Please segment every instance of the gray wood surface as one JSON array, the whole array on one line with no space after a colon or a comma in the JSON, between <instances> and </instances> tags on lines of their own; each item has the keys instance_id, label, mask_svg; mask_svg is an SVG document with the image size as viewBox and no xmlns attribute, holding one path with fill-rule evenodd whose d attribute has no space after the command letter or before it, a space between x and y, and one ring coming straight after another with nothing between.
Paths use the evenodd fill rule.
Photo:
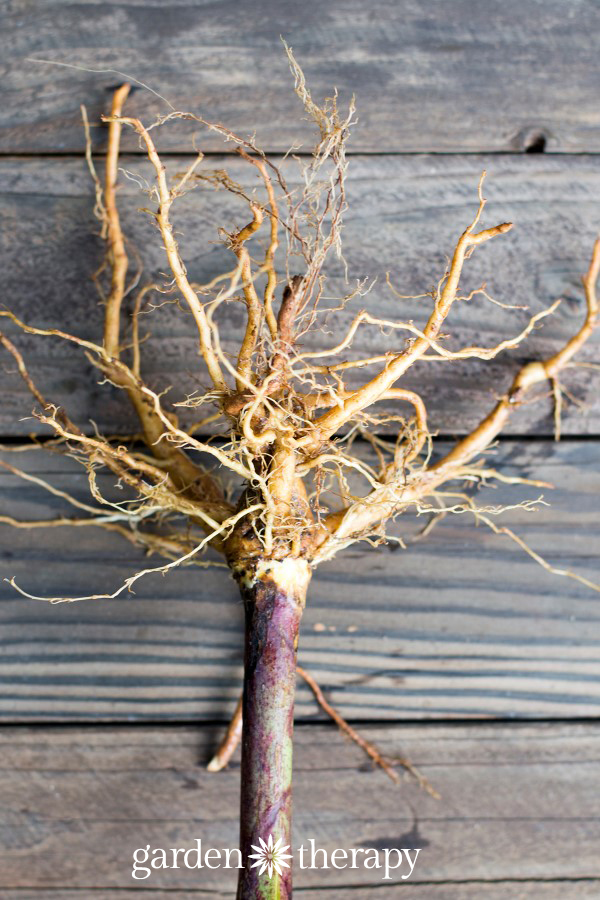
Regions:
<instances>
[{"instance_id":1,"label":"gray wood surface","mask_svg":"<svg viewBox=\"0 0 600 900\"><path fill-rule=\"evenodd\" d=\"M283 35L292 45L317 97L329 96L336 85L345 101L355 92L360 119L353 142L355 150L380 152L449 151L521 151L542 134L550 151L598 151L600 147L599 72L596 59L600 12L595 0L504 0L503 4L456 0L446 9L434 0L379 0L365 5L357 0L334 0L328 3L261 0L240 6L231 0L189 0L165 4L161 0L38 2L12 0L3 4L3 74L0 90L0 148L5 152L75 151L80 147L78 112L83 101L97 114L106 102L106 91L123 77L112 71L92 73L37 64L29 58L48 59L87 69L119 70L148 84L177 108L200 112L245 134L255 131L267 149L287 150L291 143L308 136L278 36ZM139 92L132 110L152 116L170 109L151 94ZM204 149L221 149L214 137L202 135L199 145ZM173 130L168 142L172 149L188 149Z\"/></svg>"},{"instance_id":2,"label":"gray wood surface","mask_svg":"<svg viewBox=\"0 0 600 900\"><path fill-rule=\"evenodd\" d=\"M553 352L580 326L583 310L580 282L600 223L600 163L598 157L497 157L417 156L409 157L355 158L351 163L345 244L351 280L367 277L379 279L368 296L353 299L346 314L336 313L329 318L329 334L315 333L309 346L323 348L335 344L350 322L350 312L366 307L380 315L423 322L428 300L398 301L384 284L387 270L400 293L417 294L430 289L439 280L457 239L474 214L478 174L488 168L486 224L515 220L517 228L482 248L466 265L464 283L466 292L486 282L490 293L502 302L524 305L537 312L561 296L565 299L555 316L532 334L524 346L487 363L477 361L426 363L409 372L402 384L421 391L428 405L431 427L449 435L472 428L489 409L522 361ZM92 214L92 188L86 166L80 159L0 161L0 216L4 224L0 252L4 262L2 302L31 324L63 328L96 340L101 333L101 309L90 277L102 260L103 249ZM63 404L82 425L93 418L100 428L111 432L137 428L126 400L116 389L98 386L98 377L81 353L55 340L20 335L17 341L47 397ZM217 242L216 226L241 226L248 216L244 205L230 195L203 187L183 199L173 213L190 275L201 283L232 267L231 254ZM157 388L174 385L170 395L175 400L205 384L191 318L171 304L142 319L152 338L144 345L146 378ZM449 346L472 344L491 346L520 332L528 318L524 311L508 311L478 298L456 306L448 322ZM160 241L147 216L137 210L148 201L132 182L125 180L120 193L126 232L144 259L148 280L157 279L166 267ZM600 434L600 373L590 368L569 370L563 379L584 409L570 402L565 403L564 434ZM4 434L28 433L39 426L28 417L33 406L10 357L2 356L0 428ZM510 433L552 434L552 406L548 398L517 413L510 425ZM230 303L220 313L224 349L237 352L243 317L239 303ZM355 354L370 355L392 345L393 338L366 327L357 336ZM229 163L232 176L250 188L257 184L253 169L238 159ZM331 294L341 296L348 291L340 265L330 265ZM581 353L581 360L598 360L597 338ZM123 164L151 178L143 161L128 159ZM206 169L219 168L223 159L207 160ZM171 172L181 171L183 160L171 160Z\"/></svg>"},{"instance_id":3,"label":"gray wood surface","mask_svg":"<svg viewBox=\"0 0 600 900\"><path fill-rule=\"evenodd\" d=\"M329 727L297 727L294 765L295 793L293 849L310 838L330 853L335 847L422 848L412 878L399 889L397 881L381 882L382 870L296 870L296 885L328 898L412 896L413 883L423 884L416 897L568 898L592 897L600 891L600 867L597 851L600 835L599 796L592 787L600 777L600 727L593 725L404 726L368 727L363 732L389 756L406 755L436 787L443 799L435 800L408 780L393 789L383 774L366 765L361 751ZM0 879L3 896L16 885L27 890L69 887L119 897L121 889L132 888L132 852L139 847L190 847L200 837L204 847L228 848L236 845L239 768L236 757L228 770L212 776L202 769L219 735L211 728L125 728L5 729L0 733L2 767L0 771L2 864ZM230 895L236 872L161 869L134 887L172 890ZM531 881L541 879L540 892L533 892Z\"/></svg>"},{"instance_id":4,"label":"gray wood surface","mask_svg":"<svg viewBox=\"0 0 600 900\"><path fill-rule=\"evenodd\" d=\"M597 62L600 4L595 0L452 0L303 1L161 0L6 0L0 7L0 250L3 303L31 323L98 338L102 315L90 277L103 257L83 153L80 103L88 105L95 151L106 148L106 128L96 124L125 73L146 83L176 107L223 122L277 154L299 141L307 152L314 135L296 98L279 35L291 43L317 100L338 87L342 104L355 92L359 121L352 131L346 246L351 278L378 277L371 294L350 306L422 322L424 301L398 301L383 287L387 270L400 293L415 294L432 287L474 209L479 172L488 169L486 224L516 221L514 232L488 245L467 264L466 289L486 283L495 298L539 309L561 295L564 304L523 346L491 363L426 364L404 382L424 395L432 427L448 437L473 428L523 361L553 352L578 327L582 310L580 283L600 221L600 69ZM360 871L296 872L296 895L327 900L595 900L600 896L599 829L600 596L578 583L546 573L511 542L454 515L421 542L411 543L423 521L400 521L396 533L408 539L408 550L354 548L316 572L303 625L299 661L317 678L330 701L388 754L409 756L443 795L437 802L406 780L398 790L326 721L303 682L298 691L295 763L295 843L313 836L320 846L423 846L413 880L389 883ZM242 610L235 586L224 570L188 568L139 582L134 597L54 607L24 599L0 580L0 895L3 900L101 900L132 896L176 900L231 896L235 879L222 872L167 870L142 883L131 879L131 853L138 846L185 846L199 835L215 846L233 846L237 840L239 763L217 777L203 770L238 697L241 676ZM544 397L517 415L491 461L504 472L553 482L556 490L504 486L479 492L479 504L512 504L542 494L552 505L534 514L512 509L502 519L550 561L600 582L600 372L579 367L563 378L576 401L567 403L563 420L566 442L552 444L551 403ZM113 589L148 561L121 538L91 529L15 530L0 523L0 578L13 576L33 593L58 594ZM137 426L117 391L100 385L85 358L56 341L34 339L10 329L44 392L87 428L126 432ZM190 274L202 282L231 266L214 229L245 224L246 212L230 197L203 187L178 204L174 213ZM145 375L155 389L171 385L172 400L203 385L191 324L176 308L167 305L147 318ZM188 122L161 130L159 140L171 172L181 171L195 140L213 170L227 162L233 176L251 189L256 180L214 135ZM457 307L449 323L452 342L491 345L520 330L525 316L477 300ZM0 357L0 436L41 433L11 357ZM166 268L157 234L137 208L148 202L131 181L120 189L126 232L152 279ZM39 519L71 511L61 500L0 470L0 513ZM30 451L1 457L87 500L85 476L71 461ZM151 121L170 106L141 88L132 94L127 111ZM243 322L239 305L222 310L223 345L233 351ZM150 178L133 135L125 134L126 167ZM338 340L346 320L337 313L312 345L322 348ZM363 355L381 346L381 335L362 331L355 347ZM340 266L331 266L331 293L346 291ZM598 363L598 338L581 357Z\"/></svg>"},{"instance_id":5,"label":"gray wood surface","mask_svg":"<svg viewBox=\"0 0 600 900\"><path fill-rule=\"evenodd\" d=\"M339 889L318 886L318 896L324 900L397 900L398 896L420 900L479 900L483 897L487 900L578 900L597 900L599 887L598 879L553 879L547 880L512 880L475 880L470 883L459 882L395 884L391 887L369 887L348 885ZM169 889L165 891L140 888L87 889L82 890L65 888L18 889L5 891L2 900L56 900L57 896L73 900L114 900L122 897L149 898L153 900L193 900L204 897L231 897L231 890L222 891L216 886L207 890L201 888L181 891ZM314 888L294 888L294 896L314 897Z\"/></svg>"},{"instance_id":6,"label":"gray wood surface","mask_svg":"<svg viewBox=\"0 0 600 900\"><path fill-rule=\"evenodd\" d=\"M600 706L599 595L574 581L546 573L517 546L464 516L450 516L423 540L403 550L353 548L318 569L312 583L300 641L300 661L317 679L344 716L361 721L402 719L598 717ZM188 568L138 581L134 597L51 606L21 597L1 582L0 718L4 721L108 721L227 720L239 695L241 674L242 612L236 589L225 570ZM507 512L501 519L550 561L599 582L600 443L596 442L503 442L490 461L507 474L522 474L557 485L554 490L517 486L484 489L475 498L481 506L512 504L543 494L550 505L535 513ZM48 529L31 532L0 525L1 577L15 576L19 585L33 594L78 596L117 588L129 574L160 560L147 560L120 537L93 529ZM0 471L1 512L35 519L71 512L61 500ZM7 455L11 462L84 499L87 495L86 475L75 464L39 452ZM304 722L324 718L306 687L300 683L297 716ZM411 517L399 522L395 532L409 540L424 523Z\"/></svg>"}]
</instances>

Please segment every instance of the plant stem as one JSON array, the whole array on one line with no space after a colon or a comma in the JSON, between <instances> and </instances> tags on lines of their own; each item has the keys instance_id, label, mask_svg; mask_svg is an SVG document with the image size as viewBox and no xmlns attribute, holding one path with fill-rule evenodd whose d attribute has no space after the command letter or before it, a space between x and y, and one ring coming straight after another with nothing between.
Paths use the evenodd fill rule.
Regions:
<instances>
[{"instance_id":1,"label":"plant stem","mask_svg":"<svg viewBox=\"0 0 600 900\"><path fill-rule=\"evenodd\" d=\"M237 898L241 900L288 900L292 895L292 869L282 866L280 875L274 869L270 878L267 870L260 876L260 866L253 868L248 856L253 852L252 845L260 846L259 837L267 842L271 834L275 844L280 838L284 848L291 844L291 801L293 720L296 679L296 658L299 630L310 574L309 565L302 559L287 559L282 561L265 560L253 561L250 567L234 570L240 585L246 616L243 708L240 846L245 869L240 870Z\"/></svg>"}]
</instances>

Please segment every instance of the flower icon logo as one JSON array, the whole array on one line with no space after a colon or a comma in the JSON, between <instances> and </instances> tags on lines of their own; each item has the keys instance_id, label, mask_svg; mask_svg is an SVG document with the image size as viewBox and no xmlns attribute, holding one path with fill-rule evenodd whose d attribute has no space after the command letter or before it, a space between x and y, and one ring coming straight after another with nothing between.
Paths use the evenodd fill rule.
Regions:
<instances>
[{"instance_id":1,"label":"flower icon logo","mask_svg":"<svg viewBox=\"0 0 600 900\"><path fill-rule=\"evenodd\" d=\"M249 858L257 860L252 864L251 868L261 866L260 870L258 874L262 875L266 870L270 880L274 870L281 876L283 873L281 867L290 868L289 864L286 860L292 858L292 855L284 852L289 849L289 845L282 846L282 838L278 839L276 843L273 842L273 836L270 834L267 842L259 837L259 841L261 846L251 845L253 850L258 851L253 854L249 854Z\"/></svg>"}]
</instances>

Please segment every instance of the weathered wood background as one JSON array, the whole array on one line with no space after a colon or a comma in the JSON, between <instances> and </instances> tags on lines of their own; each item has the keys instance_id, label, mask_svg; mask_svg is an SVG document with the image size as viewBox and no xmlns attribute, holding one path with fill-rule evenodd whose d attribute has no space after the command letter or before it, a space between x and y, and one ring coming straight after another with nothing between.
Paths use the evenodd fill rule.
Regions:
<instances>
[{"instance_id":1,"label":"weathered wood background","mask_svg":"<svg viewBox=\"0 0 600 900\"><path fill-rule=\"evenodd\" d=\"M0 183L2 302L33 324L67 326L83 336L97 335L101 313L90 277L102 258L78 112L83 101L95 122L124 72L147 84L173 104L250 132L274 155L311 136L299 110L278 35L291 43L316 95L356 93L360 121L353 134L346 241L351 277L377 276L378 282L363 305L388 313L399 303L384 287L386 270L403 294L425 291L439 278L454 241L472 215L480 170L488 170L486 222L516 221L513 232L483 249L468 265L470 287L486 281L495 298L539 310L560 295L561 310L522 347L487 365L427 365L415 373L442 443L472 427L523 360L547 353L575 328L583 309L579 281L600 223L600 6L592 0L456 0L253 2L34 2L7 0L1 6ZM322 847L422 846L412 881L389 884L362 871L297 872L297 893L328 898L511 899L600 897L599 818L600 611L598 593L544 571L510 542L455 516L406 551L355 549L318 570L304 624L299 657L341 712L392 756L408 755L443 795L437 802L408 782L395 791L325 720L305 687L299 685L295 823L298 840L314 837ZM208 871L166 870L143 883L131 879L131 853L138 846L183 846L201 834L216 847L235 844L239 768L211 777L202 769L239 695L242 610L225 572L188 569L140 582L135 596L111 602L51 607L25 600L4 584L1 591L0 728L0 895L9 899L83 898L231 896L232 883ZM575 400L565 408L563 443L552 442L551 406L546 398L521 412L496 450L495 466L553 483L539 513L509 512L504 521L554 564L600 580L600 372L579 367L564 379ZM112 589L141 562L128 545L91 529L28 531L0 526L2 573L36 594ZM124 431L133 424L121 396L96 384L86 359L54 342L15 336L41 385L84 425ZM214 225L237 221L237 205L222 194L197 191L180 205L178 223L193 278L207 279L222 267L223 249L214 243ZM153 317L145 373L153 385L197 386L193 335L180 315L165 307ZM471 342L489 343L520 330L524 315L475 301L456 310L451 328ZM0 430L6 445L39 429L10 358L1 370ZM240 180L249 176L212 134L173 126L160 138L174 171L182 167L194 137L214 169L226 163ZM2 471L0 513L40 519L64 511L59 499ZM125 227L151 275L165 267L134 183L124 182ZM37 451L16 454L1 457L85 497L84 477L72 464ZM131 96L131 111L150 119L167 108L156 95L140 89ZM480 494L484 503L514 503L541 491L506 486ZM127 169L147 173L135 141L127 138ZM230 312L222 325L226 347L240 327ZM106 131L93 127L94 148L101 154ZM581 358L598 362L597 339ZM407 522L398 532L410 539L418 526ZM94 71L36 62L42 58Z\"/></svg>"}]
</instances>

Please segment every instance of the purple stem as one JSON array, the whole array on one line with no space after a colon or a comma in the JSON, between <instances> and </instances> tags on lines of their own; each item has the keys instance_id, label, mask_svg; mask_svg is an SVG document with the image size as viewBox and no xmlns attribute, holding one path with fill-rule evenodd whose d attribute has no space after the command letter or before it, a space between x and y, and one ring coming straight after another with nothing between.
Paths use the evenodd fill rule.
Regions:
<instances>
[{"instance_id":1,"label":"purple stem","mask_svg":"<svg viewBox=\"0 0 600 900\"><path fill-rule=\"evenodd\" d=\"M260 848L260 837L266 844L271 836L275 844L279 839L284 853L291 853L292 762L293 723L298 635L310 572L305 561L291 559L282 561L262 561L238 576L246 617L244 676L241 787L240 847L245 868L240 871L237 900L288 900L292 895L292 868L280 864L281 875L274 868L261 874L261 866L253 867L254 859L247 859L254 845Z\"/></svg>"}]
</instances>

